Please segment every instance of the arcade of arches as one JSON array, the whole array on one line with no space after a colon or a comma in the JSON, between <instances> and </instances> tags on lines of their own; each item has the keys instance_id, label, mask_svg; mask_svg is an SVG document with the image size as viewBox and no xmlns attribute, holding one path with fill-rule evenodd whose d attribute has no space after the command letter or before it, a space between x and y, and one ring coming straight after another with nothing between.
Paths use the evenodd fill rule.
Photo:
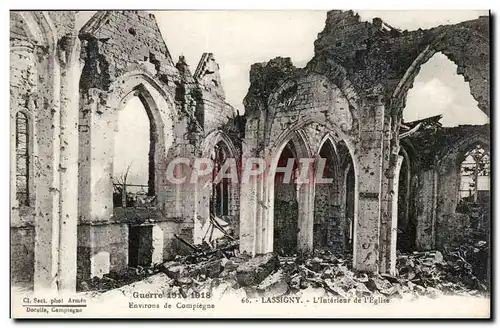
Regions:
<instances>
[{"instance_id":1,"label":"arcade of arches","mask_svg":"<svg viewBox=\"0 0 500 328\"><path fill-rule=\"evenodd\" d=\"M182 56L174 63L152 13L127 11L105 11L96 13L79 31L74 25L79 12L31 12L11 12L10 57L11 136L13 148L11 159L11 274L14 282L26 283L38 289L76 290L78 281L135 266L160 262L187 251L174 235L197 245L207 240L207 224L216 219L240 242L240 251L253 255L276 251L279 255L308 254L320 249L351 255L353 269L395 274L396 252L439 249L463 239L470 230L487 234L489 230L489 125L442 128L432 119L401 123L406 96L421 66L438 51L453 61L467 81L480 110L489 116L489 17L483 17L454 25L445 25L427 30L402 31L386 27L380 19L363 23L352 11L329 11L326 24L315 43L315 55L303 69L294 67L290 59L279 57L250 67L250 87L244 100L245 114L240 116L226 101L218 65L212 53L204 53L193 74ZM264 174L238 184L210 179L183 184L171 184L165 179L169 162L179 158L212 158L217 172L228 158L242 165L249 158L263 158L267 166ZM145 118L144 150L134 153L134 144L124 148L121 133L128 130L119 119L132 99L140 102L141 117ZM139 156L143 171L134 173L133 156ZM302 169L312 173L301 178Z\"/></svg>"}]
</instances>

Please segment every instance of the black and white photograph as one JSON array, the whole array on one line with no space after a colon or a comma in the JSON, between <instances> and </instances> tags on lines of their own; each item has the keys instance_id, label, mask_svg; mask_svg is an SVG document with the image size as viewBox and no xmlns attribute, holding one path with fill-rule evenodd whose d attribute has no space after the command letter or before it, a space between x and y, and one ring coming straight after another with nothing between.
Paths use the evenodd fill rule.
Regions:
<instances>
[{"instance_id":1,"label":"black and white photograph","mask_svg":"<svg viewBox=\"0 0 500 328\"><path fill-rule=\"evenodd\" d=\"M167 10L10 10L9 69L10 123L10 316L15 319L34 318L219 318L257 319L262 318L491 318L492 272L491 148L492 12L485 10L357 10Z\"/></svg>"}]
</instances>

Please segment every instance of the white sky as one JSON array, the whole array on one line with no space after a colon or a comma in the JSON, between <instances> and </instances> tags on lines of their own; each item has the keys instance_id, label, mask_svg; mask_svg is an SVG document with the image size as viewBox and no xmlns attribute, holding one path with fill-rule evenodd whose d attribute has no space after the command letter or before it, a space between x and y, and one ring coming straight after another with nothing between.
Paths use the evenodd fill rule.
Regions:
<instances>
[{"instance_id":1,"label":"white sky","mask_svg":"<svg viewBox=\"0 0 500 328\"><path fill-rule=\"evenodd\" d=\"M267 61L277 56L290 57L297 67L303 67L313 57L315 41L318 33L323 30L326 18L326 11L297 11L168 11L154 12L164 39L175 63L180 55L184 55L193 73L203 52L212 52L220 66L222 81L228 102L243 113L244 109L242 103L249 86L249 70L252 63ZM470 94L469 86L462 77L456 74L456 65L441 54L437 54L422 67L413 87L409 92L404 117L408 121L443 113L442 123L446 126L453 126L459 124L483 124L488 122L488 118L477 107L477 103ZM379 17L394 27L408 30L423 29L445 24L451 24L476 18L482 15L488 15L488 11L358 11L362 20L370 21L375 17ZM148 125L139 123L137 110L144 110L139 101L131 101L129 106L133 106L136 110L124 110L121 120L128 125L135 124L141 127L131 132L120 132L118 149L125 150L132 140L135 144L144 137L145 150L131 154L132 158L128 158L118 162L127 163L133 160L135 169L147 172ZM93 12L81 12L77 25L81 26L92 16ZM115 173L124 169L116 167Z\"/></svg>"}]
</instances>

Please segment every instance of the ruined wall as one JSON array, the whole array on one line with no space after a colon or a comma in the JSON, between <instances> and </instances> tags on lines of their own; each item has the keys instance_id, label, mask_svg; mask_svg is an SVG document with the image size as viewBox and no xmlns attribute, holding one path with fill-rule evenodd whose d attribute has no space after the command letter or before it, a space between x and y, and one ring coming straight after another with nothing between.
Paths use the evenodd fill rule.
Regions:
<instances>
[{"instance_id":1,"label":"ruined wall","mask_svg":"<svg viewBox=\"0 0 500 328\"><path fill-rule=\"evenodd\" d=\"M354 222L354 266L361 270L395 272L397 217L397 176L396 171L399 155L399 126L407 92L422 65L437 52L442 52L458 65L458 72L471 84L471 92L482 110L489 115L489 18L485 17L454 25L440 26L429 30L401 31L391 27L377 17L371 22L363 22L351 11L329 11L324 29L315 41L315 55L304 69L296 69L288 58L275 58L266 63L253 64L250 71L250 87L244 102L247 121L243 151L244 156L258 155L270 160L275 156L272 149L277 149L295 132L302 136L306 149L310 146L305 126L314 122L319 123L338 140L345 139L353 156L355 175ZM263 191L259 191L260 183L256 181L242 189L242 194L253 199L242 206L241 215L258 215L264 227L272 218L267 209L261 211L259 201L272 208L272 198ZM242 224L241 242L254 252L262 251L249 247L254 239L265 252L271 249L265 231L254 236L250 231L251 224ZM307 208L298 212L306 213L306 222L314 211L309 208L310 200L304 199ZM308 236L313 234L309 224L304 224Z\"/></svg>"},{"instance_id":2,"label":"ruined wall","mask_svg":"<svg viewBox=\"0 0 500 328\"><path fill-rule=\"evenodd\" d=\"M12 234L15 241L12 248L13 274L21 280L33 279L33 267L42 286L74 289L76 270L80 279L126 268L128 264L130 228L145 221L153 222L154 237L141 239L151 245L137 251L149 251L167 258L186 250L172 235L176 234L187 240L192 240L194 222L198 207L198 186L168 186L165 176L166 165L175 157L193 158L201 155L203 138L209 133L204 126L205 111L217 118L234 111L225 101L222 88L209 88L206 69L200 76L200 82L195 80L183 58L174 64L153 16L149 13L128 11L98 12L79 32L80 43L74 26L75 12L60 12L11 13L11 130L15 139L15 116L21 111L28 116L30 139L29 200L21 207L16 202L16 188L12 188ZM153 167L156 202L153 208L140 212L114 210L112 199L113 138L116 127L116 113L133 96L139 96L153 123L156 148ZM209 129L230 130L240 123L228 119L215 124L207 120ZM67 263L51 266L58 256L68 259ZM78 252L78 269L74 260L73 243ZM65 232L60 236L55 231L59 223ZM76 232L77 215L78 219L78 241L72 237ZM16 182L16 171L11 170L11 181ZM56 287L56 274L64 283ZM10 166L16 167L16 159L13 155ZM216 83L221 86L220 76L216 73ZM35 222L37 212L42 218ZM75 188L77 178L79 188Z\"/></svg>"},{"instance_id":3,"label":"ruined wall","mask_svg":"<svg viewBox=\"0 0 500 328\"><path fill-rule=\"evenodd\" d=\"M167 258L184 250L172 235L176 234L191 242L196 239L193 231L205 195L200 185L191 183L171 184L166 178L168 164L177 157L191 159L202 155L204 140L212 130L225 129L224 124L232 124L228 119L215 123L209 117L220 117L233 110L225 101L217 64L212 57L205 54L194 77L183 56L174 64L153 15L145 12L126 11L98 12L80 31L84 64L80 85L81 99L80 138L80 199L80 217L83 224L89 224L92 228L85 233L92 235L109 225L119 230L144 222L155 223L163 232L162 243L163 257ZM112 156L114 152L113 135L116 128L117 113L132 96L138 96L143 103L154 128L155 147L154 156L150 158L150 181L154 183L154 209L140 212L136 208L113 209L112 196L113 161ZM127 266L128 243L126 237L121 246L116 248L116 255L110 254L110 263L113 257L123 259L110 266L110 270L119 271ZM94 248L91 256L98 256L96 245L89 244L81 247ZM189 173L188 167L180 166L181 177ZM82 235L81 240L92 240Z\"/></svg>"},{"instance_id":4,"label":"ruined wall","mask_svg":"<svg viewBox=\"0 0 500 328\"><path fill-rule=\"evenodd\" d=\"M83 197L93 197L80 204L81 222L113 221L118 223L111 225L119 229L125 229L127 224L132 224L124 213L113 211L112 194L112 182L113 135L116 128L117 112L132 95L138 95L143 102L156 129L158 140L155 152L155 177L154 186L158 211L153 215L146 214L142 219L159 222L169 220L175 225L190 217L189 210L184 211L177 206L179 196L183 198L189 192L184 190L171 191L165 179L166 167L170 159L176 156L187 156L194 153L196 139L195 134L190 138L184 134L191 132L196 133L196 122L194 118L195 104L190 91L194 82L188 71L184 69L182 61L176 68L163 40L153 15L145 12L123 11L119 12L99 12L79 31L82 42L82 53L85 63L80 84L82 116L80 122L80 181L82 185L80 192ZM122 262L111 269L119 270L127 267L127 256L121 254ZM127 238L122 239L121 253L127 254ZM96 225L89 234L99 233Z\"/></svg>"},{"instance_id":5,"label":"ruined wall","mask_svg":"<svg viewBox=\"0 0 500 328\"><path fill-rule=\"evenodd\" d=\"M232 106L227 103L225 99L225 94L219 70L219 65L216 61L212 53L204 53L202 56L194 74L195 79L199 85L201 93L200 105L204 107L201 112L203 116L200 120L203 124L206 135L215 130L221 128L230 121L232 121L236 113Z\"/></svg>"},{"instance_id":6,"label":"ruined wall","mask_svg":"<svg viewBox=\"0 0 500 328\"><path fill-rule=\"evenodd\" d=\"M71 38L74 31L74 11L61 12L15 12L10 12L10 98L11 158L11 276L14 283L20 281L31 284L35 281L43 281L42 287L55 283L53 269L58 270L51 262L61 251L58 244L55 248L53 243L58 243L59 238L53 234L53 228L59 221L61 216L69 213L65 197L66 153L58 154L60 140L66 141L66 135L61 132L59 123L65 121L66 116L60 112L60 105L70 109L67 96L68 82L60 73L71 60L72 47ZM26 118L25 136L17 135L19 128L15 120L20 114ZM25 190L27 194L26 199L19 201L15 194ZM66 286L65 274L60 275L62 289ZM44 253L49 249L56 251L49 254ZM26 151L25 156L19 156L21 152ZM62 228L62 234L67 232Z\"/></svg>"},{"instance_id":7,"label":"ruined wall","mask_svg":"<svg viewBox=\"0 0 500 328\"><path fill-rule=\"evenodd\" d=\"M460 176L460 166L464 158L465 153L478 143L489 149L490 128L488 124L481 126L474 126L468 125L449 128L440 128L436 130L424 130L409 138L412 146L418 150L416 158L412 158L417 168L416 178L418 182L415 195L416 229L416 246L420 249L431 249L436 247L440 249L454 242L458 242L467 236L470 232L470 220L466 215L456 212L457 205L459 200Z\"/></svg>"},{"instance_id":8,"label":"ruined wall","mask_svg":"<svg viewBox=\"0 0 500 328\"><path fill-rule=\"evenodd\" d=\"M295 183L284 183L280 181L275 181L275 187L274 228L274 248L277 253L283 255L292 255L297 253L298 216L298 210L297 187Z\"/></svg>"},{"instance_id":9,"label":"ruined wall","mask_svg":"<svg viewBox=\"0 0 500 328\"><path fill-rule=\"evenodd\" d=\"M385 97L388 101L394 96L403 98L397 101L406 99L406 92L411 86L420 66L428 60L436 52L441 52L458 65L458 73L464 76L465 80L470 82L472 96L478 101L480 109L489 115L489 16L453 25L443 25L426 30L402 31L389 26L379 18L374 18L372 22L361 22L359 16L350 11L330 11L327 15L325 28L320 34L315 43L315 57L312 61L331 61L328 57L332 58L334 63L341 66L360 95L366 94L367 91L380 84L385 89ZM408 79L402 79L408 70ZM414 70L409 68L415 63ZM405 104L396 103L397 106Z\"/></svg>"}]
</instances>

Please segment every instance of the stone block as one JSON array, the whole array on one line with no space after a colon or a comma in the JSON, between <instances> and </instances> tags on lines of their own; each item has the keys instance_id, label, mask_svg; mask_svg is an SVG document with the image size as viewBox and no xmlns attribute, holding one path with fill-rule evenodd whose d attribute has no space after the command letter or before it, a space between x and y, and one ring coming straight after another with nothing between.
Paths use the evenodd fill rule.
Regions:
<instances>
[{"instance_id":1,"label":"stone block","mask_svg":"<svg viewBox=\"0 0 500 328\"><path fill-rule=\"evenodd\" d=\"M237 279L238 283L242 286L249 286L256 285L263 281L266 277L279 267L279 261L278 256L274 253L266 253L268 254L258 255L247 262L242 263L236 270L237 274Z\"/></svg>"},{"instance_id":2,"label":"stone block","mask_svg":"<svg viewBox=\"0 0 500 328\"><path fill-rule=\"evenodd\" d=\"M200 263L195 269L196 276L197 275L204 275L211 278L217 278L220 274L224 268L223 267L221 263L223 261L219 260L214 260L216 261L212 261L204 263Z\"/></svg>"}]
</instances>

